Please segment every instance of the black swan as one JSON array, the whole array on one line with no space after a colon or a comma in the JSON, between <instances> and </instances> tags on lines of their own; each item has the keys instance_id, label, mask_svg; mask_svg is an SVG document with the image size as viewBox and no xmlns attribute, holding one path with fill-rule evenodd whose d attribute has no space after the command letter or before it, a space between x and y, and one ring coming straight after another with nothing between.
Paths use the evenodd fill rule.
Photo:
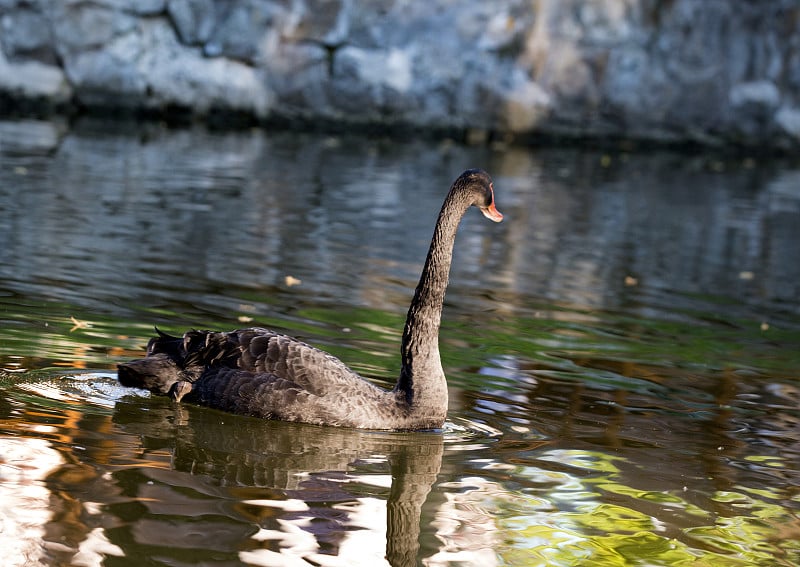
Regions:
<instances>
[{"instance_id":1,"label":"black swan","mask_svg":"<svg viewBox=\"0 0 800 567\"><path fill-rule=\"evenodd\" d=\"M401 343L401 368L399 378L393 390L385 390L365 380L333 356L293 338L262 328L249 328L230 332L190 331L178 338L161 332L149 341L145 358L118 365L118 377L121 385L147 389L154 393L235 413L279 420L368 429L412 430L441 428L444 423L448 406L448 389L439 354L438 339L442 308L449 277L453 245L460 220L470 206L477 206L486 217L498 223L504 216L495 208L492 180L484 170L472 169L464 172L454 181L441 209L421 276L408 312Z\"/></svg>"}]
</instances>

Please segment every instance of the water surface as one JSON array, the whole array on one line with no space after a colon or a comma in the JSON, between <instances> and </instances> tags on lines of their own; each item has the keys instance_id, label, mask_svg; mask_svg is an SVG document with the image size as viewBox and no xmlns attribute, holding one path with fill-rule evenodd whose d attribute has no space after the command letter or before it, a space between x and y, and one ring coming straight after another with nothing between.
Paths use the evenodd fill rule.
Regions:
<instances>
[{"instance_id":1,"label":"water surface","mask_svg":"<svg viewBox=\"0 0 800 567\"><path fill-rule=\"evenodd\" d=\"M800 563L800 385L800 169L792 163L680 153L465 147L452 144L253 132L226 133L85 123L74 126L29 121L0 123L0 541L11 564L94 565L792 565ZM474 210L460 230L442 327L441 350L451 392L450 418L441 433L373 433L268 422L182 405L117 386L114 364L139 355L153 329L275 327L328 350L371 379L391 385L397 372L400 331L442 198L459 171L477 165L492 172L503 224L488 223Z\"/></svg>"}]
</instances>

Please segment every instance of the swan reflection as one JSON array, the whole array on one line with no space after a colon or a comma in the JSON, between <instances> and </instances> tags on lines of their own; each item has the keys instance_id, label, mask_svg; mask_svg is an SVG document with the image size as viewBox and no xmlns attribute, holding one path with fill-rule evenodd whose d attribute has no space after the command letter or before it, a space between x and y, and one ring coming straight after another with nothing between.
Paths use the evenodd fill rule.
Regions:
<instances>
[{"instance_id":1,"label":"swan reflection","mask_svg":"<svg viewBox=\"0 0 800 567\"><path fill-rule=\"evenodd\" d=\"M159 556L166 562L209 553L226 556L236 551L239 560L254 565L273 564L282 557L301 557L314 564L366 564L387 561L391 566L417 565L422 507L441 467L443 448L442 434L368 432L259 420L177 405L152 398L125 397L116 404L113 419L121 431L141 438L137 459L111 474L123 493L135 500L109 506L120 522L109 538L129 555ZM162 466L165 454L169 457L169 468Z\"/></svg>"}]
</instances>

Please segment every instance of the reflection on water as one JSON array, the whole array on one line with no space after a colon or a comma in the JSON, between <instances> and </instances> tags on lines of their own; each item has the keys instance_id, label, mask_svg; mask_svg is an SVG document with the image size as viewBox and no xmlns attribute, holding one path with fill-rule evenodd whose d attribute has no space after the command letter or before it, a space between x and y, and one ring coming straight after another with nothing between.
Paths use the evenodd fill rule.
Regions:
<instances>
[{"instance_id":1,"label":"reflection on water","mask_svg":"<svg viewBox=\"0 0 800 567\"><path fill-rule=\"evenodd\" d=\"M453 145L275 134L164 130L152 124L132 134L91 122L70 130L47 122L0 123L0 452L0 544L15 566L33 563L88 565L281 565L623 565L800 564L800 480L796 467L800 453L800 353L799 173L793 165L666 153L601 153L568 149L465 148ZM117 387L109 368L140 353L154 323L170 331L193 327L233 328L253 322L282 329L332 351L365 375L387 383L395 379L400 328L443 194L456 173L476 165L491 170L506 222L495 226L469 214L459 235L440 343L453 401L446 431L434 434L368 433L259 421L143 396Z\"/></svg>"},{"instance_id":2,"label":"reflection on water","mask_svg":"<svg viewBox=\"0 0 800 567\"><path fill-rule=\"evenodd\" d=\"M797 313L800 276L797 254L800 172L669 154L607 156L569 150L507 151L421 144L399 146L370 140L299 138L285 134L266 137L260 133L216 135L195 131L146 131L135 137L110 133L94 124L62 138L42 124L29 130L17 126L3 138L1 205L5 219L0 225L2 274L8 288L64 301L75 299L96 309L139 307L191 291L196 308L221 313L221 302L249 291L279 285L289 273L306 283L301 290L323 300L384 308L406 302L407 284L415 281L442 197L455 173L469 165L483 164L492 171L510 221L495 227L470 214L459 241L453 279L456 285L514 292L592 308L640 307L644 309L713 308L715 300L731 298L757 309L779 305ZM391 297L375 291L375 284L390 284Z\"/></svg>"},{"instance_id":3,"label":"reflection on water","mask_svg":"<svg viewBox=\"0 0 800 567\"><path fill-rule=\"evenodd\" d=\"M102 555L152 558L161 563L172 564L211 555L215 561L281 565L281 557L301 556L314 563L336 556L346 565L380 565L386 557L392 565L414 565L418 554L421 508L440 470L444 440L439 433L392 434L314 427L230 416L143 396L119 395L124 391L99 376L84 378L114 397L113 411L80 402L56 388L35 384L23 385L22 391L34 391L40 396L34 403L21 397L7 400L14 406L26 408L14 421L18 432L38 435L26 441L10 437L0 437L4 466L4 519L12 528L3 534L19 553L33 563L42 554L59 563L95 562ZM64 383L67 390L81 387Z\"/></svg>"}]
</instances>

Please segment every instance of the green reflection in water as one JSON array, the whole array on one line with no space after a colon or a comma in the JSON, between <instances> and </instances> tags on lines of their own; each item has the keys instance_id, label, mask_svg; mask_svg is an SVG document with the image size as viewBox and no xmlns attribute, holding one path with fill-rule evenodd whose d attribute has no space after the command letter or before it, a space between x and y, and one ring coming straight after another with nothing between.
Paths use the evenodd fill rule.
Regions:
<instances>
[{"instance_id":1,"label":"green reflection in water","mask_svg":"<svg viewBox=\"0 0 800 567\"><path fill-rule=\"evenodd\" d=\"M729 320L721 324L702 324L697 318L681 321L638 318L603 312L552 307L548 310L518 310L518 316L482 316L481 320L468 313L446 313L442 329L442 353L444 368L452 368L463 386L481 387L485 377L474 373L459 373L459 369L480 367L504 357L519 356L524 367L542 376L590 381L594 387L636 391L638 387L648 391L656 384L665 382L674 371L705 373L726 369L772 374L790 373L800 366L800 351L790 346L800 344L800 325L793 321L763 329L759 320ZM375 309L300 306L290 313L274 314L268 305L243 297L240 304L248 309L222 316L176 308L135 308L135 321L106 313L91 312L62 302L25 300L10 296L0 297L3 324L0 358L40 358L30 368L53 366L111 367L118 355L135 356L151 335L154 324L177 333L187 328L229 329L251 325L267 326L305 339L337 355L368 376L393 380L398 363L397 356L404 315ZM515 382L507 381L495 385L516 388Z\"/></svg>"},{"instance_id":2,"label":"green reflection in water","mask_svg":"<svg viewBox=\"0 0 800 567\"><path fill-rule=\"evenodd\" d=\"M498 541L502 541L500 555L505 565L573 565L577 563L606 566L651 565L706 565L711 566L778 565L795 565L800 558L800 534L797 517L781 498L783 490L763 490L741 487L741 492L715 492L708 499L732 505L735 515L722 516L710 510L703 510L677 493L635 490L616 481L615 457L592 452L571 451L566 454L548 454L543 460L556 457L560 464L600 474L592 477L527 468L523 473L535 477L538 481L558 484L533 496L523 493L514 494L514 501L504 500L493 506L505 512L500 514ZM678 528L643 510L687 512L699 525Z\"/></svg>"}]
</instances>

